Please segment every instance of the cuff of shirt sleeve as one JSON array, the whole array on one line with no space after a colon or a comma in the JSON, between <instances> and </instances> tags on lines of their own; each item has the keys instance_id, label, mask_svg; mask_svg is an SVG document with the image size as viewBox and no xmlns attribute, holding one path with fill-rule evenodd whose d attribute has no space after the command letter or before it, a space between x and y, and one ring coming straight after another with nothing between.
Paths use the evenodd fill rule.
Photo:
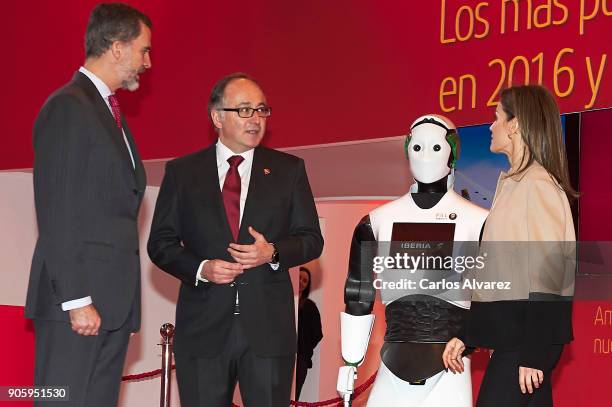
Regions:
<instances>
[{"instance_id":1,"label":"cuff of shirt sleeve","mask_svg":"<svg viewBox=\"0 0 612 407\"><path fill-rule=\"evenodd\" d=\"M68 311L86 306L92 304L92 300L90 296L85 297L65 302L64 301L61 305L63 311Z\"/></svg>"},{"instance_id":2,"label":"cuff of shirt sleeve","mask_svg":"<svg viewBox=\"0 0 612 407\"><path fill-rule=\"evenodd\" d=\"M200 264L200 265L197 271L196 276L195 286L198 286L198 284L200 281L206 283L211 282L202 276L203 267L204 265L208 260L203 260Z\"/></svg>"}]
</instances>

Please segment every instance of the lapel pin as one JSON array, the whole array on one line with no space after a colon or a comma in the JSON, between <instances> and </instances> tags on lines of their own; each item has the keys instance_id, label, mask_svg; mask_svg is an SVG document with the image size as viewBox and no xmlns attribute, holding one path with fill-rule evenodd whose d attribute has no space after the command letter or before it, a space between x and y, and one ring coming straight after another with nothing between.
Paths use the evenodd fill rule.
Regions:
<instances>
[{"instance_id":1,"label":"lapel pin","mask_svg":"<svg viewBox=\"0 0 612 407\"><path fill-rule=\"evenodd\" d=\"M264 173L265 175L269 175L271 172L271 170L267 168L264 168Z\"/></svg>"}]
</instances>

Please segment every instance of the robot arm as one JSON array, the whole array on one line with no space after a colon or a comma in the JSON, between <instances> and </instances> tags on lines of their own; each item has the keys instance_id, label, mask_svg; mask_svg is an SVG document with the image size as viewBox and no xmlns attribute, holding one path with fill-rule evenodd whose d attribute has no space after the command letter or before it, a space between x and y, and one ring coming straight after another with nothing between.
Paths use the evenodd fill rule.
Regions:
<instances>
[{"instance_id":1,"label":"robot arm","mask_svg":"<svg viewBox=\"0 0 612 407\"><path fill-rule=\"evenodd\" d=\"M373 308L375 297L375 290L373 285L372 270L372 258L375 256L373 244L376 240L373 233L369 217L368 215L359 222L354 231L350 249L348 277L345 285L344 296L346 307L346 313L357 316L370 314Z\"/></svg>"},{"instance_id":2,"label":"robot arm","mask_svg":"<svg viewBox=\"0 0 612 407\"><path fill-rule=\"evenodd\" d=\"M343 312L341 315L341 343L342 355L345 365L340 367L338 375L337 386L337 391L344 400L346 406L350 405L351 396L354 390L354 383L357 378L357 367L363 363L367 349L375 317L373 314L356 316Z\"/></svg>"},{"instance_id":3,"label":"robot arm","mask_svg":"<svg viewBox=\"0 0 612 407\"><path fill-rule=\"evenodd\" d=\"M362 364L366 353L375 317L373 314L360 316L351 315L343 312L341 315L341 340L342 356L345 364L356 367Z\"/></svg>"},{"instance_id":4,"label":"robot arm","mask_svg":"<svg viewBox=\"0 0 612 407\"><path fill-rule=\"evenodd\" d=\"M344 293L346 312L341 313L341 342L342 356L346 365L340 367L337 384L337 390L348 407L354 388L354 383L357 377L356 368L363 363L367 349L375 317L371 314L375 298L375 291L372 280L372 262L368 261L374 254L374 246L365 247L375 240L369 219L366 215L355 228L351 245L349 264L349 271Z\"/></svg>"}]
</instances>

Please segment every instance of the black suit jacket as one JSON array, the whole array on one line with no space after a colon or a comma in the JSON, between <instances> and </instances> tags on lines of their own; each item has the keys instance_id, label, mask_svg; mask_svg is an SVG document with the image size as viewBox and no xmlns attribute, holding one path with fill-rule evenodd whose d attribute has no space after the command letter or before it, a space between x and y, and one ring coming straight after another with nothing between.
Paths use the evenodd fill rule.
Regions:
<instances>
[{"instance_id":1,"label":"black suit jacket","mask_svg":"<svg viewBox=\"0 0 612 407\"><path fill-rule=\"evenodd\" d=\"M140 325L140 267L138 249L137 215L146 185L145 171L125 120L123 125L136 165L134 170L121 132L116 125L112 114L93 83L83 73L77 72L72 81L52 94L42 107L34 126L34 192L39 235L33 257L26 303L26 317L62 321L69 321L68 313L61 310L62 302L90 296L101 317L102 329L112 330L121 327L127 320L132 331L138 330Z\"/></svg>"},{"instance_id":2,"label":"black suit jacket","mask_svg":"<svg viewBox=\"0 0 612 407\"><path fill-rule=\"evenodd\" d=\"M314 202L302 159L281 152L261 147L255 148L248 193L237 243L250 244L255 241L248 232L248 225L264 235L269 242L275 243L280 255L280 268L276 272L267 264L245 271L233 284L195 283L197 270L203 259L219 259L234 261L227 251L229 243L233 241L223 205L219 182L216 158L216 148L214 144L202 151L168 162L164 179L159 192L148 245L149 255L156 265L182 281L176 311L175 352L182 355L206 357L218 354L226 341L232 323L236 289L240 300L240 320L244 327L250 347L260 356L281 356L296 353L296 339L293 292L287 269L307 262L321 255L323 243Z\"/></svg>"}]
</instances>

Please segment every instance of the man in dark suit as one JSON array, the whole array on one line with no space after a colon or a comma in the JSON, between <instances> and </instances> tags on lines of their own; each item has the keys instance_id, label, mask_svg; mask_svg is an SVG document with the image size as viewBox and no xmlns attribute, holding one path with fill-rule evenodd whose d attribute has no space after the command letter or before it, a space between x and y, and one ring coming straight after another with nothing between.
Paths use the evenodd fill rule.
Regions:
<instances>
[{"instance_id":1,"label":"man in dark suit","mask_svg":"<svg viewBox=\"0 0 612 407\"><path fill-rule=\"evenodd\" d=\"M34 190L39 236L33 257L26 303L26 317L34 319L36 347L35 386L68 386L70 402L57 403L63 406L112 406L117 404L121 375L130 334L138 331L140 324L140 274L137 216L146 185L144 169L131 134L121 113L114 91L120 88L136 90L139 84L139 74L151 66L150 56L151 22L148 17L127 5L117 3L99 5L92 11L86 33L86 61L70 82L52 94L41 109L34 126Z\"/></svg>"},{"instance_id":2,"label":"man in dark suit","mask_svg":"<svg viewBox=\"0 0 612 407\"><path fill-rule=\"evenodd\" d=\"M230 406L237 380L245 406L285 407L289 405L296 348L295 314L292 286L287 269L304 263L321 255L323 243L313 198L302 159L260 146L271 110L259 85L246 74L232 74L220 80L213 88L209 102L209 114L219 137L217 143L193 154L168 162L156 205L148 246L149 256L158 267L181 280L176 316L175 351L181 406Z\"/></svg>"}]
</instances>

